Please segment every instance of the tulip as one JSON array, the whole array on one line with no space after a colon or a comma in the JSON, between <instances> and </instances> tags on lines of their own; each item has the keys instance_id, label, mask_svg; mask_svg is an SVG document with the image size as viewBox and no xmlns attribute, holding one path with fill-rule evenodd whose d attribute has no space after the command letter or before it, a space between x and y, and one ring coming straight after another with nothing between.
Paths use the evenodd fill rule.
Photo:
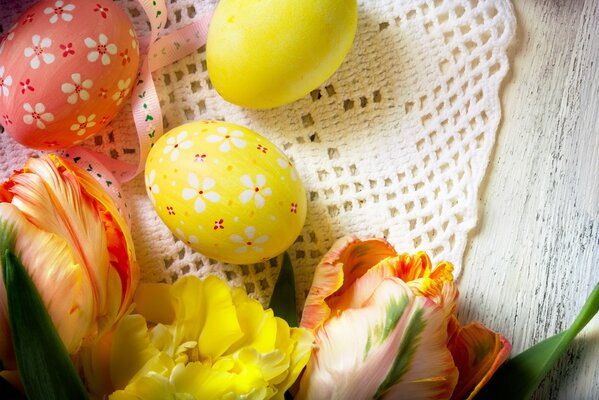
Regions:
<instances>
[{"instance_id":1,"label":"tulip","mask_svg":"<svg viewBox=\"0 0 599 400\"><path fill-rule=\"evenodd\" d=\"M507 357L512 348L506 339L477 323L461 326L456 317L458 291L452 277L453 266L445 261L433 268L429 257L424 253L398 255L389 243L381 239L360 240L353 238L343 238L335 244L316 268L313 284L307 298L300 325L315 332L315 348L300 381L298 399L472 399Z\"/></svg>"},{"instance_id":2,"label":"tulip","mask_svg":"<svg viewBox=\"0 0 599 400\"><path fill-rule=\"evenodd\" d=\"M114 332L102 340L89 358L84 361L88 381L96 397L103 398L113 390L110 400L156 399L283 399L285 391L292 385L307 362L312 349L313 335L305 329L289 327L285 321L273 315L272 309L264 310L259 302L252 299L240 288L231 290L224 281L214 276L202 280L194 276L186 276L171 284L141 284L135 296L136 313L124 317Z\"/></svg>"},{"instance_id":3,"label":"tulip","mask_svg":"<svg viewBox=\"0 0 599 400\"><path fill-rule=\"evenodd\" d=\"M5 182L0 185L0 230L14 238L12 251L26 268L44 303L55 327L69 354L75 355L82 347L91 344L97 337L111 328L128 309L138 280L139 271L128 226L118 211L114 202L97 181L82 169L55 156L48 155L29 159L22 170L16 172ZM16 369L7 314L5 285L0 282L0 361L7 370Z\"/></svg>"}]
</instances>

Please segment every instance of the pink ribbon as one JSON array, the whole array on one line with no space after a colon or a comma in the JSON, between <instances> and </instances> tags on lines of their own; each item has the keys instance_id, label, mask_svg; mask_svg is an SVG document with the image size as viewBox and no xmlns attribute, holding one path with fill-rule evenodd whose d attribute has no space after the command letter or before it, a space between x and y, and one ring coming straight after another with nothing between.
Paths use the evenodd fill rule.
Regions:
<instances>
[{"instance_id":1,"label":"pink ribbon","mask_svg":"<svg viewBox=\"0 0 599 400\"><path fill-rule=\"evenodd\" d=\"M208 27L212 14L204 15L183 28L161 37L160 34L164 28L167 18L167 12L165 0L139 0L150 22L151 32L149 41L139 40L146 44L140 49L143 56L137 84L132 93L131 103L139 144L139 161L135 164L130 164L91 150L78 147L69 148L60 152L63 157L70 158L76 163L84 168L98 180L115 200L120 212L130 221L130 214L123 199L120 183L130 181L143 171L146 158L151 148L163 133L163 122L161 109L152 76L152 72L173 63L198 49L206 43Z\"/></svg>"}]
</instances>

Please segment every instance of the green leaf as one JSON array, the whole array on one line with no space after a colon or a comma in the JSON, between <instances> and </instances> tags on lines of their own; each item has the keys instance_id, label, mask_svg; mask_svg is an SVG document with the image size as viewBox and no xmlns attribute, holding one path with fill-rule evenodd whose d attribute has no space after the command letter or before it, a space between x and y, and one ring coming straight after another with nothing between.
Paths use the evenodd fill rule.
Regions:
<instances>
[{"instance_id":1,"label":"green leaf","mask_svg":"<svg viewBox=\"0 0 599 400\"><path fill-rule=\"evenodd\" d=\"M25 397L15 388L7 381L4 378L0 377L0 399L13 400L25 400Z\"/></svg>"},{"instance_id":2,"label":"green leaf","mask_svg":"<svg viewBox=\"0 0 599 400\"><path fill-rule=\"evenodd\" d=\"M19 259L8 249L0 247L3 252L3 264L4 282L7 294L9 321L17 364L27 396L31 400L87 399L88 395L48 314L37 290Z\"/></svg>"},{"instance_id":3,"label":"green leaf","mask_svg":"<svg viewBox=\"0 0 599 400\"><path fill-rule=\"evenodd\" d=\"M284 319L288 323L290 327L298 327L298 321L295 294L295 285L293 269L289 255L284 253L282 266L272 295L269 307L273 309L274 314L279 317Z\"/></svg>"},{"instance_id":4,"label":"green leaf","mask_svg":"<svg viewBox=\"0 0 599 400\"><path fill-rule=\"evenodd\" d=\"M503 364L487 384L483 388L476 399L507 399L514 400L530 398L545 376L554 365L576 336L588 323L599 310L599 282L584 305L577 318L569 329L545 340L530 348Z\"/></svg>"}]
</instances>

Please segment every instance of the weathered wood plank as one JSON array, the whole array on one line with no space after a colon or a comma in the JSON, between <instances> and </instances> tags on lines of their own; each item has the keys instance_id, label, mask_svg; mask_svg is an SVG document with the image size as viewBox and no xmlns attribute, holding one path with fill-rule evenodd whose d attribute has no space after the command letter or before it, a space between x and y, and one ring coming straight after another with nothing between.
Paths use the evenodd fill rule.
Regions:
<instances>
[{"instance_id":1,"label":"weathered wood plank","mask_svg":"<svg viewBox=\"0 0 599 400\"><path fill-rule=\"evenodd\" d=\"M504 116L487 179L480 191L481 208L479 226L472 235L460 283L463 299L460 318L481 320L510 338L514 346L514 354L569 326L599 278L599 2L590 1L551 1L515 2L519 27L517 43L514 49L512 72L502 94ZM595 317L585 332L545 381L535 395L535 399L599 399L599 318Z\"/></svg>"}]
</instances>

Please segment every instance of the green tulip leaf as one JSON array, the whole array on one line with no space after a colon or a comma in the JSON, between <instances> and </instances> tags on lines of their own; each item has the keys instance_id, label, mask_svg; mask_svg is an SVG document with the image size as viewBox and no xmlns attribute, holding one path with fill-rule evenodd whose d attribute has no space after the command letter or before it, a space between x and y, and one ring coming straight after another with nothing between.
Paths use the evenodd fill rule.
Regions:
<instances>
[{"instance_id":1,"label":"green tulip leaf","mask_svg":"<svg viewBox=\"0 0 599 400\"><path fill-rule=\"evenodd\" d=\"M578 316L570 328L537 344L504 363L484 387L476 398L481 399L504 399L517 400L530 398L545 376L554 365L580 331L586 326L599 310L599 284L597 284Z\"/></svg>"},{"instance_id":2,"label":"green tulip leaf","mask_svg":"<svg viewBox=\"0 0 599 400\"><path fill-rule=\"evenodd\" d=\"M269 307L273 310L274 314L279 317L284 319L288 323L290 327L298 327L298 322L295 292L295 283L293 269L289 255L284 253L282 266L276 283L274 288Z\"/></svg>"},{"instance_id":3,"label":"green tulip leaf","mask_svg":"<svg viewBox=\"0 0 599 400\"><path fill-rule=\"evenodd\" d=\"M18 368L27 396L30 400L42 400L87 399L88 395L54 326L40 296L27 271L18 258L8 249L1 245L5 244L0 239L0 248L3 253L3 271L7 297L9 320L15 354Z\"/></svg>"}]
</instances>

